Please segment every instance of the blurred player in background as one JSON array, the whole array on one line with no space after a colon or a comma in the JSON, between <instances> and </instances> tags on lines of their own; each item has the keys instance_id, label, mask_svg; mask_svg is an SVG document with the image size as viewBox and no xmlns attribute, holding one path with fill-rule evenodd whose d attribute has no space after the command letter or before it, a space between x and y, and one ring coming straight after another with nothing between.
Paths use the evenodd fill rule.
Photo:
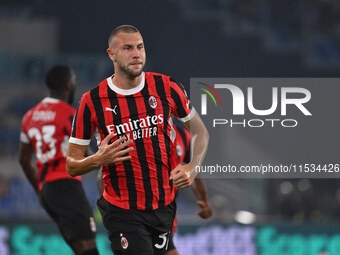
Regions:
<instances>
[{"instance_id":1,"label":"blurred player in background","mask_svg":"<svg viewBox=\"0 0 340 255\"><path fill-rule=\"evenodd\" d=\"M49 96L44 99L38 104L27 112L23 118L20 137L20 145L19 160L25 174L38 196L40 204L42 205L50 216L56 223L65 241L77 255L95 255L99 254L96 246L95 237L96 228L91 207L87 199L81 183L81 177L71 177L66 171L66 155L69 136L71 132L72 121L76 110L70 105L73 100L76 83L76 78L74 72L66 66L55 66L48 70L45 77L45 81L49 90ZM37 172L31 161L34 153L36 157L36 162Z\"/></svg>"},{"instance_id":2,"label":"blurred player in background","mask_svg":"<svg viewBox=\"0 0 340 255\"><path fill-rule=\"evenodd\" d=\"M107 53L114 64L114 74L106 79L95 88L84 94L77 111L67 157L67 170L73 176L84 174L102 165L104 188L103 196L99 198L97 203L102 216L104 225L108 231L112 249L115 255L127 254L137 255L166 254L168 243L176 211L176 205L174 201L174 185L181 189L190 186L196 176L195 167L201 164L206 154L209 138L208 132L199 116L192 107L183 86L171 77L165 75L143 71L146 58L143 39L138 29L130 25L123 25L113 30L110 34ZM192 132L193 138L191 163L184 165L176 165L176 156L173 152L174 138L171 133L171 117L172 113L181 120ZM85 157L85 152L94 133L100 145L98 151L89 157Z\"/></svg>"},{"instance_id":3,"label":"blurred player in background","mask_svg":"<svg viewBox=\"0 0 340 255\"><path fill-rule=\"evenodd\" d=\"M175 124L173 127L175 131L176 135L175 142L176 150L176 154L178 158L180 164L187 164L190 160L190 132L185 128ZM212 216L212 210L208 202L205 185L202 180L197 176L191 186L195 194L198 199L197 204L202 208L197 213L201 218L206 219ZM166 255L179 255L179 254L173 242L173 236L175 232L177 225L177 215L173 224L172 233L170 237L168 250ZM178 190L176 188L176 193Z\"/></svg>"}]
</instances>

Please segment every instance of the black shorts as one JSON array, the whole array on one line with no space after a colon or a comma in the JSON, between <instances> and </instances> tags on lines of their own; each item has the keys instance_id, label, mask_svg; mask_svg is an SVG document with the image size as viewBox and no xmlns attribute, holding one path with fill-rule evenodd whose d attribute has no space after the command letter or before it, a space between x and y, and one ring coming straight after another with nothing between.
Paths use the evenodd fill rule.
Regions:
<instances>
[{"instance_id":1,"label":"black shorts","mask_svg":"<svg viewBox=\"0 0 340 255\"><path fill-rule=\"evenodd\" d=\"M169 251L177 249L176 248L173 242L173 235L171 234L169 238L168 252Z\"/></svg>"},{"instance_id":2,"label":"black shorts","mask_svg":"<svg viewBox=\"0 0 340 255\"><path fill-rule=\"evenodd\" d=\"M88 201L81 183L80 181L69 179L62 179L52 182L44 183L41 193L42 204L49 215L56 223L63 237L67 243L78 240L95 239L96 226L94 221L92 209Z\"/></svg>"},{"instance_id":3,"label":"black shorts","mask_svg":"<svg viewBox=\"0 0 340 255\"><path fill-rule=\"evenodd\" d=\"M110 241L112 250L114 252L126 254L146 254L150 255L155 254L165 254L168 249L169 236L171 235L172 226L176 211L176 204L173 202L167 206L151 211L133 210L135 209L127 210L114 206L102 197L100 197L97 202L98 207L102 215L104 225L108 231Z\"/></svg>"}]
</instances>

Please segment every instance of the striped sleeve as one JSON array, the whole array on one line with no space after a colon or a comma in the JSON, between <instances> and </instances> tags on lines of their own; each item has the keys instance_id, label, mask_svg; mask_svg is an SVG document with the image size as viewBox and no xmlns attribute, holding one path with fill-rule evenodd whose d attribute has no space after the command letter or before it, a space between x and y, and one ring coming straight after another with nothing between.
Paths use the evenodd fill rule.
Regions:
<instances>
[{"instance_id":1,"label":"striped sleeve","mask_svg":"<svg viewBox=\"0 0 340 255\"><path fill-rule=\"evenodd\" d=\"M89 104L87 101L87 94L84 94L79 104L75 115L73 120L71 136L68 142L80 145L89 145L91 141L91 139L95 129L94 125L91 119L92 114L90 109Z\"/></svg>"},{"instance_id":2,"label":"striped sleeve","mask_svg":"<svg viewBox=\"0 0 340 255\"><path fill-rule=\"evenodd\" d=\"M185 136L184 134L185 146L185 152L184 156L185 154L183 161L185 163L189 163L190 161L190 133L188 130L184 129L183 129Z\"/></svg>"},{"instance_id":3,"label":"striped sleeve","mask_svg":"<svg viewBox=\"0 0 340 255\"><path fill-rule=\"evenodd\" d=\"M29 144L30 143L29 140L28 136L26 135L27 134L21 131L20 134L20 141L25 144Z\"/></svg>"},{"instance_id":4,"label":"striped sleeve","mask_svg":"<svg viewBox=\"0 0 340 255\"><path fill-rule=\"evenodd\" d=\"M195 114L195 110L192 106L186 91L183 85L177 82L174 78L170 77L170 81L171 99L173 103L173 114L183 122L186 122L191 120Z\"/></svg>"},{"instance_id":5,"label":"striped sleeve","mask_svg":"<svg viewBox=\"0 0 340 255\"><path fill-rule=\"evenodd\" d=\"M22 120L20 134L20 142L24 143L25 144L29 144L30 142L28 134L27 125L28 127L28 121L29 117L28 116L30 113L30 111L26 113Z\"/></svg>"}]
</instances>

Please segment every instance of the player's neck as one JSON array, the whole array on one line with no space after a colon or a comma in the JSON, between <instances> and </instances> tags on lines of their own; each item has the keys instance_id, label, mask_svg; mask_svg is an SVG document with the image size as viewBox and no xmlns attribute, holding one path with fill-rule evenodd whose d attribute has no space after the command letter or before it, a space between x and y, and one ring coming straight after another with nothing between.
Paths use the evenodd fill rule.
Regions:
<instances>
[{"instance_id":1,"label":"player's neck","mask_svg":"<svg viewBox=\"0 0 340 255\"><path fill-rule=\"evenodd\" d=\"M133 78L123 73L117 72L119 73L115 73L115 74L112 78L112 80L113 84L114 84L121 89L131 89L137 87L142 81L142 79L143 75L141 74L138 76Z\"/></svg>"},{"instance_id":2,"label":"player's neck","mask_svg":"<svg viewBox=\"0 0 340 255\"><path fill-rule=\"evenodd\" d=\"M49 97L60 100L64 102L67 102L68 101L68 97L66 95L62 95L62 94L56 92L50 91L49 96Z\"/></svg>"}]
</instances>

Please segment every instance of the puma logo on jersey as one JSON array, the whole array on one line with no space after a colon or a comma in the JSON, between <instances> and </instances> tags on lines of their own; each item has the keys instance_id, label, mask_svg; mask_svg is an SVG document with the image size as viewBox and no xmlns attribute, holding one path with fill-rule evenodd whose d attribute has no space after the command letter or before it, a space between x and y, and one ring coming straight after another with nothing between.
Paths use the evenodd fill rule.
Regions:
<instances>
[{"instance_id":1,"label":"puma logo on jersey","mask_svg":"<svg viewBox=\"0 0 340 255\"><path fill-rule=\"evenodd\" d=\"M117 115L116 110L117 105L115 105L114 109L107 107L106 106L106 111L111 111L115 113L115 115L116 113Z\"/></svg>"}]
</instances>

